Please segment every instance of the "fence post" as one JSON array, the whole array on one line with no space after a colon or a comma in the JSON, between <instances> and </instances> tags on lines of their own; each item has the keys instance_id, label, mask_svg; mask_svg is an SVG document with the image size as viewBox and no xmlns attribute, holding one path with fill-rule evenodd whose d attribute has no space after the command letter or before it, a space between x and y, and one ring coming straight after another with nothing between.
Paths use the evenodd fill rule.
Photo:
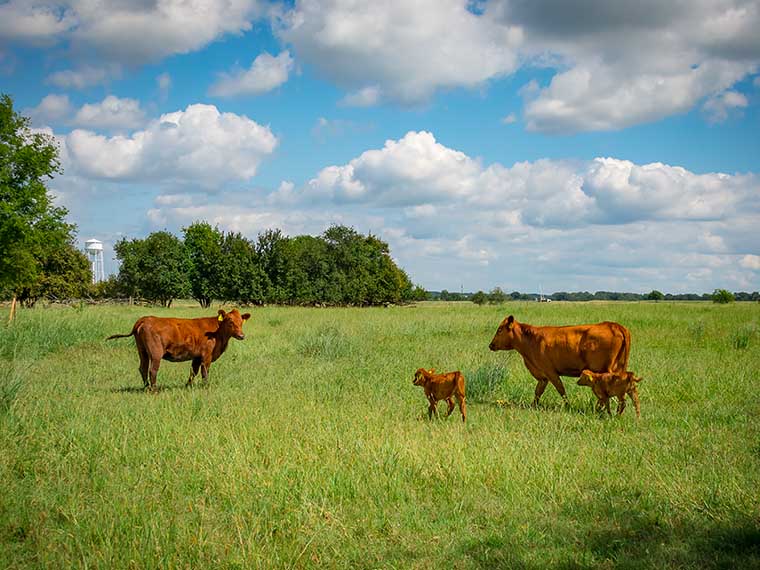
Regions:
<instances>
[{"instance_id":1,"label":"fence post","mask_svg":"<svg viewBox=\"0 0 760 570\"><path fill-rule=\"evenodd\" d=\"M14 320L15 316L16 309L17 299L16 295L14 293L12 300L9 316L8 323L9 324Z\"/></svg>"}]
</instances>

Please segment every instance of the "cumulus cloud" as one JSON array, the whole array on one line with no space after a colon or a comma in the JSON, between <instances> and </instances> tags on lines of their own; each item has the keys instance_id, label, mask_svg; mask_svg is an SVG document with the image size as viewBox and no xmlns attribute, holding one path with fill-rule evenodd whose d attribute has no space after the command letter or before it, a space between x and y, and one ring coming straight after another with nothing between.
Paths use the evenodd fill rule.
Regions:
<instances>
[{"instance_id":1,"label":"cumulus cloud","mask_svg":"<svg viewBox=\"0 0 760 570\"><path fill-rule=\"evenodd\" d=\"M262 160L273 152L277 144L277 139L268 127L260 125L249 118L231 113L220 113L214 105L189 105L186 110L162 115L158 120L151 121L145 129L126 135L107 137L88 130L76 129L63 138L67 155L75 173L84 177L126 181L154 181L200 185L207 188L221 187L228 182L236 180L247 180L254 176Z\"/></svg>"},{"instance_id":2,"label":"cumulus cloud","mask_svg":"<svg viewBox=\"0 0 760 570\"><path fill-rule=\"evenodd\" d=\"M757 271L760 271L760 256L756 255L749 254L742 257L740 261L741 267Z\"/></svg>"},{"instance_id":3,"label":"cumulus cloud","mask_svg":"<svg viewBox=\"0 0 760 570\"><path fill-rule=\"evenodd\" d=\"M35 42L68 40L79 57L96 52L99 58L127 65L135 65L158 60L169 55L186 53L199 49L226 34L238 34L251 29L251 21L262 14L258 0L192 0L185 2L170 0L153 0L149 2L127 2L120 0L102 0L95 2L87 0L13 0L0 6L0 39L23 40Z\"/></svg>"},{"instance_id":4,"label":"cumulus cloud","mask_svg":"<svg viewBox=\"0 0 760 570\"><path fill-rule=\"evenodd\" d=\"M275 89L287 81L289 74L293 68L294 62L288 51L282 51L277 57L265 52L255 58L249 69L220 74L219 79L211 86L209 93L214 96L223 97L229 97L239 95L259 95Z\"/></svg>"},{"instance_id":5,"label":"cumulus cloud","mask_svg":"<svg viewBox=\"0 0 760 570\"><path fill-rule=\"evenodd\" d=\"M79 126L100 129L125 130L137 128L145 123L145 115L137 100L126 98L121 99L110 94L99 103L83 105L72 119L72 123Z\"/></svg>"},{"instance_id":6,"label":"cumulus cloud","mask_svg":"<svg viewBox=\"0 0 760 570\"><path fill-rule=\"evenodd\" d=\"M293 46L299 58L311 64L322 74L343 87L355 92L346 99L347 105L374 104L382 97L406 103L416 103L426 100L436 89L478 86L490 78L512 72L517 66L516 50L521 40L519 29L494 22L487 13L479 15L468 9L468 3L463 0L423 0L409 3L403 0L361 3L350 0L304 0L297 3L292 10L286 12L279 22L279 37Z\"/></svg>"},{"instance_id":7,"label":"cumulus cloud","mask_svg":"<svg viewBox=\"0 0 760 570\"><path fill-rule=\"evenodd\" d=\"M42 126L58 122L69 117L73 111L73 107L67 95L53 94L49 94L43 98L36 107L24 110L23 114L32 118L33 124L38 126Z\"/></svg>"}]
</instances>

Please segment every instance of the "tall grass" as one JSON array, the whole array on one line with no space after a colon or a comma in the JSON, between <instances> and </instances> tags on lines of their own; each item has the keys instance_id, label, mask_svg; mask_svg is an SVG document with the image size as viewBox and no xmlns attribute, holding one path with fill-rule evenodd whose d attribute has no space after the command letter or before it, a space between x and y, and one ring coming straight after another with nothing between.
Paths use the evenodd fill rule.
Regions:
<instances>
[{"instance_id":1,"label":"tall grass","mask_svg":"<svg viewBox=\"0 0 760 570\"><path fill-rule=\"evenodd\" d=\"M189 363L161 363L158 394L143 393L133 339L104 342L105 335L127 331L142 313L190 317L216 313L188 306L169 309L114 307L22 310L16 328L0 329L0 384L6 408L0 419L0 568L632 568L760 568L760 521L757 507L760 484L760 405L755 394L760 375L760 353L751 334L744 349L735 345L735 335L760 321L760 306L740 303L727 306L690 303L509 303L499 307L424 302L415 308L359 309L257 308L245 326L246 341L232 341L226 353L212 366L208 385L185 389ZM537 409L530 408L535 383L517 354L489 352L488 345L500 320L508 314L532 324L564 324L615 320L629 327L633 337L630 368L646 378L640 387L642 418L638 422L631 410L610 420L591 412L591 391L565 378L570 405L566 407L550 385ZM461 369L467 378L468 421L428 422L424 396L411 382L415 368ZM691 323L704 323L697 343Z\"/></svg>"}]
</instances>

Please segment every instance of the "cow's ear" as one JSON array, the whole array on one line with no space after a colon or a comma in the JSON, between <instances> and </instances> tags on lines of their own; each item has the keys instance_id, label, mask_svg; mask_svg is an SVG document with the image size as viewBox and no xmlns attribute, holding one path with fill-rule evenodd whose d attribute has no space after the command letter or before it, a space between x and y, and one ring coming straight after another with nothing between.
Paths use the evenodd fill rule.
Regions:
<instances>
[{"instance_id":1,"label":"cow's ear","mask_svg":"<svg viewBox=\"0 0 760 570\"><path fill-rule=\"evenodd\" d=\"M251 316L251 314L250 313L246 313L241 316L242 320L248 320Z\"/></svg>"},{"instance_id":2,"label":"cow's ear","mask_svg":"<svg viewBox=\"0 0 760 570\"><path fill-rule=\"evenodd\" d=\"M225 318L226 314L226 313L223 309L219 309L218 314L218 319L220 322Z\"/></svg>"},{"instance_id":3,"label":"cow's ear","mask_svg":"<svg viewBox=\"0 0 760 570\"><path fill-rule=\"evenodd\" d=\"M430 374L434 374L435 373L435 369L433 368L432 368L428 371Z\"/></svg>"},{"instance_id":4,"label":"cow's ear","mask_svg":"<svg viewBox=\"0 0 760 570\"><path fill-rule=\"evenodd\" d=\"M514 322L514 318L513 315L509 315L507 319L507 321L506 325L507 329L510 329Z\"/></svg>"}]
</instances>

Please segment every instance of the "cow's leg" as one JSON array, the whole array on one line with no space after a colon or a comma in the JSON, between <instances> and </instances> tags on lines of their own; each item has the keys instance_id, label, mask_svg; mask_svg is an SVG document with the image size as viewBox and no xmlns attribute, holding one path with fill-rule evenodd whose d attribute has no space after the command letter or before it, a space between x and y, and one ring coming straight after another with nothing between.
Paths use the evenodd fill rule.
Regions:
<instances>
[{"instance_id":1,"label":"cow's leg","mask_svg":"<svg viewBox=\"0 0 760 570\"><path fill-rule=\"evenodd\" d=\"M622 414L626 406L625 395L625 393L619 397L619 401L617 410L617 414L620 415Z\"/></svg>"},{"instance_id":2,"label":"cow's leg","mask_svg":"<svg viewBox=\"0 0 760 570\"><path fill-rule=\"evenodd\" d=\"M158 371L160 366L161 358L160 356L152 356L151 358L149 370L150 388L151 391L156 391L156 380Z\"/></svg>"},{"instance_id":3,"label":"cow's leg","mask_svg":"<svg viewBox=\"0 0 760 570\"><path fill-rule=\"evenodd\" d=\"M188 380L186 386L191 388L193 380L198 373L202 363L202 358L196 358L192 360L191 368L191 372Z\"/></svg>"},{"instance_id":4,"label":"cow's leg","mask_svg":"<svg viewBox=\"0 0 760 570\"><path fill-rule=\"evenodd\" d=\"M610 398L609 397L605 397L604 400L604 405L608 415L611 415L611 412L609 402Z\"/></svg>"},{"instance_id":5,"label":"cow's leg","mask_svg":"<svg viewBox=\"0 0 760 570\"><path fill-rule=\"evenodd\" d=\"M465 422L466 420L466 406L465 397L466 396L457 394L456 396L459 407L462 417L462 421Z\"/></svg>"},{"instance_id":6,"label":"cow's leg","mask_svg":"<svg viewBox=\"0 0 760 570\"><path fill-rule=\"evenodd\" d=\"M536 385L534 400L532 405L535 407L538 406L539 401L546 388L548 384L548 381L544 379L538 379L537 382L537 387Z\"/></svg>"},{"instance_id":7,"label":"cow's leg","mask_svg":"<svg viewBox=\"0 0 760 570\"><path fill-rule=\"evenodd\" d=\"M640 405L637 387L633 386L629 392L634 403L635 410L636 412L637 418L640 418Z\"/></svg>"},{"instance_id":8,"label":"cow's leg","mask_svg":"<svg viewBox=\"0 0 760 570\"><path fill-rule=\"evenodd\" d=\"M211 364L211 358L203 358L200 369L203 381L206 383L208 382L209 369Z\"/></svg>"},{"instance_id":9,"label":"cow's leg","mask_svg":"<svg viewBox=\"0 0 760 570\"><path fill-rule=\"evenodd\" d=\"M146 389L149 385L148 376L150 361L149 355L146 350L142 347L138 345L138 350L140 361L140 368L139 368L144 387Z\"/></svg>"},{"instance_id":10,"label":"cow's leg","mask_svg":"<svg viewBox=\"0 0 760 570\"><path fill-rule=\"evenodd\" d=\"M562 382L560 377L557 375L549 376L549 380L558 392L562 398L565 404L569 404L568 397L567 399L565 388Z\"/></svg>"},{"instance_id":11,"label":"cow's leg","mask_svg":"<svg viewBox=\"0 0 760 570\"><path fill-rule=\"evenodd\" d=\"M452 397L451 396L446 399L448 406L447 416L446 417L450 416L455 407L455 405Z\"/></svg>"}]
</instances>

